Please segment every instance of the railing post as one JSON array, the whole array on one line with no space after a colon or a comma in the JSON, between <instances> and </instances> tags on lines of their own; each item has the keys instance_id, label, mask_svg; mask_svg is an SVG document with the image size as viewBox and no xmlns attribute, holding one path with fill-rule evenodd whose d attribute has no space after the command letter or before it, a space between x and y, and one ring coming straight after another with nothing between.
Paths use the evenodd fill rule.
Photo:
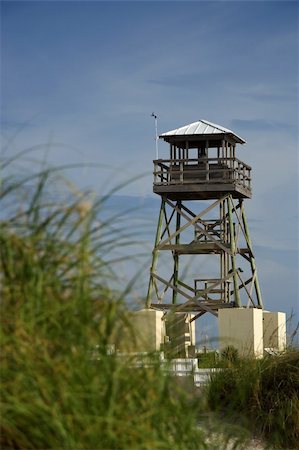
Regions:
<instances>
[{"instance_id":1,"label":"railing post","mask_svg":"<svg viewBox=\"0 0 299 450\"><path fill-rule=\"evenodd\" d=\"M206 177L207 182L209 179L209 170L208 153L209 146L209 142L207 139L205 147L205 163Z\"/></svg>"},{"instance_id":2,"label":"railing post","mask_svg":"<svg viewBox=\"0 0 299 450\"><path fill-rule=\"evenodd\" d=\"M180 181L182 184L184 180L183 175L184 166L183 162L180 161L179 165L180 169Z\"/></svg>"},{"instance_id":3,"label":"railing post","mask_svg":"<svg viewBox=\"0 0 299 450\"><path fill-rule=\"evenodd\" d=\"M231 161L232 175L232 179L235 180L235 162L233 158Z\"/></svg>"}]
</instances>

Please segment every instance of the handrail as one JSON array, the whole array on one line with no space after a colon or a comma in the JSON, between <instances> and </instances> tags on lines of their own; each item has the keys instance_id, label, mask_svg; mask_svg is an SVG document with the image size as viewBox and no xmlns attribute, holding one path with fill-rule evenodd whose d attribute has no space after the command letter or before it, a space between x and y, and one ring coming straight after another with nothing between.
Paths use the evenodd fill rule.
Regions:
<instances>
[{"instance_id":1,"label":"handrail","mask_svg":"<svg viewBox=\"0 0 299 450\"><path fill-rule=\"evenodd\" d=\"M201 158L163 159L154 160L155 171L153 172L154 176L154 185L160 185L191 184L189 183L208 184L222 183L224 184L237 183L250 190L251 188L251 167L246 164L237 158L199 157ZM212 164L215 162L219 164Z\"/></svg>"},{"instance_id":2,"label":"handrail","mask_svg":"<svg viewBox=\"0 0 299 450\"><path fill-rule=\"evenodd\" d=\"M231 162L231 161L236 162L240 164L249 170L252 170L252 167L235 157L232 158L228 157L227 158L223 157L212 157L214 158L206 157L202 157L200 158L192 158L170 159L157 159L153 160L154 164L164 163L175 163L179 164L180 163L195 162L199 163L216 162L224 163Z\"/></svg>"}]
</instances>

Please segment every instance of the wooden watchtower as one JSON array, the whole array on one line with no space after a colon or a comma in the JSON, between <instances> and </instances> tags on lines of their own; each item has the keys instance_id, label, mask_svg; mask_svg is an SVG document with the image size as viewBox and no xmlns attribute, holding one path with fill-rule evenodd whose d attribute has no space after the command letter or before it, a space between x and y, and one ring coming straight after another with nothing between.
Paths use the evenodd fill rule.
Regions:
<instances>
[{"instance_id":1,"label":"wooden watchtower","mask_svg":"<svg viewBox=\"0 0 299 450\"><path fill-rule=\"evenodd\" d=\"M231 130L204 120L201 120L165 133L158 137L169 144L169 159L158 159L154 161L154 178L153 191L162 197L152 261L147 298L147 307L156 310L194 313L193 321L207 312L217 316L219 308L246 307L263 308L255 260L246 219L243 200L252 197L251 180L251 167L236 157L238 143L242 145L246 142ZM198 264L198 273L191 279L180 271L180 260L186 255L200 256L214 255L218 274L210 277L201 275L203 264ZM165 267L159 267L160 252L168 252L171 269L169 275L165 275Z\"/></svg>"}]
</instances>

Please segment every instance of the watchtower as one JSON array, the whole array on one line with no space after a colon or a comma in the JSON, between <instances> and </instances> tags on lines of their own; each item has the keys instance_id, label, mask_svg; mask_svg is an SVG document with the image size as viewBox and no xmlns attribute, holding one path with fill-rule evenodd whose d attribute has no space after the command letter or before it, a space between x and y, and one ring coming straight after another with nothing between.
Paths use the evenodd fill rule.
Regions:
<instances>
[{"instance_id":1,"label":"watchtower","mask_svg":"<svg viewBox=\"0 0 299 450\"><path fill-rule=\"evenodd\" d=\"M263 308L255 260L244 209L244 200L252 197L251 180L251 167L236 157L238 143L243 146L246 142L231 130L204 120L198 121L163 134L158 137L169 144L169 159L154 159L154 177L153 192L161 196L161 202L151 268L147 299L147 308L193 314L191 322L207 312L217 316L220 308L246 307ZM186 254L201 257L196 276L190 280L181 268L181 260ZM207 255L212 255L216 263L217 273L211 276L203 275L209 268L204 262ZM165 266L159 267L160 252L168 252L171 269L167 276Z\"/></svg>"}]
</instances>

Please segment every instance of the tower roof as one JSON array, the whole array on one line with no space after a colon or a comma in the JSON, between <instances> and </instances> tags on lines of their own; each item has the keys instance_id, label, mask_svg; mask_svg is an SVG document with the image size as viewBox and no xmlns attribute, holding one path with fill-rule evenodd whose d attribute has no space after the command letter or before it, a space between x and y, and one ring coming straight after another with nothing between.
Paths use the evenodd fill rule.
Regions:
<instances>
[{"instance_id":1,"label":"tower roof","mask_svg":"<svg viewBox=\"0 0 299 450\"><path fill-rule=\"evenodd\" d=\"M218 135L229 135L234 138L235 141L239 143L244 144L246 141L241 138L240 136L236 135L233 131L203 119L173 130L167 132L160 135L159 137L168 140L168 138L177 136L189 136L194 138L205 135L212 135L216 137Z\"/></svg>"}]
</instances>

